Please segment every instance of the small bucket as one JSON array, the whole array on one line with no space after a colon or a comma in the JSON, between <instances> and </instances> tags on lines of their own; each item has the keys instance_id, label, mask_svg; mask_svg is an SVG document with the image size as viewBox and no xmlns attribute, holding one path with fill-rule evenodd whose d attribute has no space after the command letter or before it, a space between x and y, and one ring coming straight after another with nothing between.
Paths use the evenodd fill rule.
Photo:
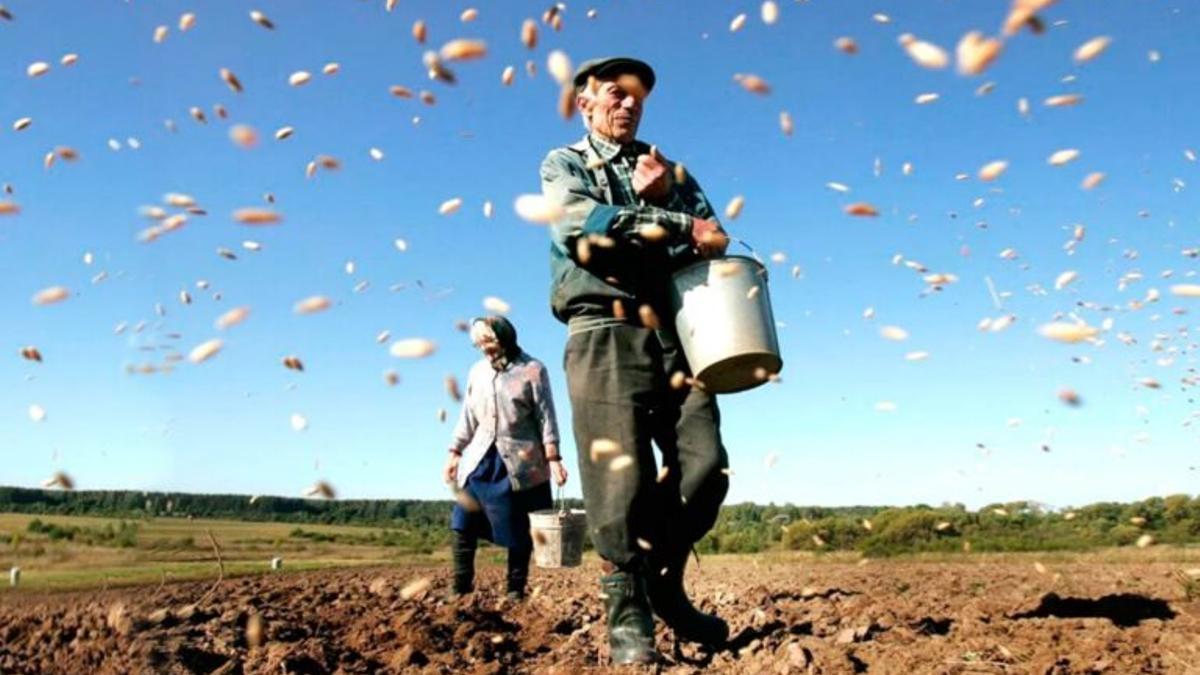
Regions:
<instances>
[{"instance_id":1,"label":"small bucket","mask_svg":"<svg viewBox=\"0 0 1200 675\"><path fill-rule=\"evenodd\" d=\"M581 566L584 540L587 528L585 510L560 508L536 511L529 514L534 550L534 560L537 567L550 569Z\"/></svg>"},{"instance_id":2,"label":"small bucket","mask_svg":"<svg viewBox=\"0 0 1200 675\"><path fill-rule=\"evenodd\" d=\"M767 269L757 260L746 256L728 256L694 263L673 274L673 305L676 329L693 376L711 393L731 393L746 390L762 384L782 369L782 362L769 294Z\"/></svg>"}]
</instances>

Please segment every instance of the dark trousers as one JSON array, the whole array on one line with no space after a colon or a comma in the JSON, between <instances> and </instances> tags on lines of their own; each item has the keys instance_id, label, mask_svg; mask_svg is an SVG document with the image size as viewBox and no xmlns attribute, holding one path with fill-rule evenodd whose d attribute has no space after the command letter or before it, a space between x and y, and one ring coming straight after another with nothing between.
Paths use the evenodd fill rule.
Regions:
<instances>
[{"instance_id":1,"label":"dark trousers","mask_svg":"<svg viewBox=\"0 0 1200 675\"><path fill-rule=\"evenodd\" d=\"M728 489L728 458L719 433L719 411L714 397L691 387L672 389L669 382L672 373L687 370L685 358L669 337L641 327L622 325L581 332L569 337L564 360L569 389L582 486L590 534L600 557L626 569L652 557L637 539L642 539L656 555L689 547L711 530ZM592 457L591 448L596 439L614 440L634 462L624 469L612 470L615 454ZM653 444L657 446L668 475L659 483Z\"/></svg>"}]
</instances>

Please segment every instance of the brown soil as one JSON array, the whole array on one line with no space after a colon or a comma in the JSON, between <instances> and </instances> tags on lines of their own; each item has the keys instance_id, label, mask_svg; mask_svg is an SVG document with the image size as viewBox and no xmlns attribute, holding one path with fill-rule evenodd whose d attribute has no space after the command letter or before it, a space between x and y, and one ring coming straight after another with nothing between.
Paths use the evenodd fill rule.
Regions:
<instances>
[{"instance_id":1,"label":"brown soil","mask_svg":"<svg viewBox=\"0 0 1200 675\"><path fill-rule=\"evenodd\" d=\"M475 594L454 602L444 600L448 570L405 567L267 575L224 580L209 597L211 582L55 595L6 594L0 602L0 673L363 673L386 672L469 673L604 671L607 651L594 563L573 570L533 571L531 598L516 606L502 599L502 568L484 567ZM1200 673L1200 602L1186 600L1169 564L1063 564L1039 573L1030 562L933 563L872 561L868 564L759 563L746 559L708 558L689 572L689 587L701 606L729 620L733 636L727 647L712 654L691 645L676 645L667 630L659 625L660 665L621 672L832 673ZM432 587L405 601L399 590L422 576L431 579Z\"/></svg>"}]
</instances>

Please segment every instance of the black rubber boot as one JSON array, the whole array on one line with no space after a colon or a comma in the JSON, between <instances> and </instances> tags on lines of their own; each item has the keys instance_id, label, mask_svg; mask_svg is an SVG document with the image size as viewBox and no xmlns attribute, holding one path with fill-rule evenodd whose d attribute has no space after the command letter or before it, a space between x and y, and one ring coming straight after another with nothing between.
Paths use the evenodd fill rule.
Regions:
<instances>
[{"instance_id":1,"label":"black rubber boot","mask_svg":"<svg viewBox=\"0 0 1200 675\"><path fill-rule=\"evenodd\" d=\"M506 586L507 596L509 600L519 601L524 599L529 572L528 568L532 551L528 549L509 549L507 560L507 577Z\"/></svg>"},{"instance_id":2,"label":"black rubber boot","mask_svg":"<svg viewBox=\"0 0 1200 675\"><path fill-rule=\"evenodd\" d=\"M605 601L610 650L610 656L614 665L637 663L652 663L657 659L654 644L654 623L646 593L644 577L628 571L619 571L601 578L601 586Z\"/></svg>"},{"instance_id":3,"label":"black rubber boot","mask_svg":"<svg viewBox=\"0 0 1200 675\"><path fill-rule=\"evenodd\" d=\"M728 640L729 628L725 621L714 615L701 612L692 604L684 588L683 580L689 551L683 548L661 557L656 556L655 564L659 568L652 571L647 579L648 598L655 614L672 630L679 639L719 647Z\"/></svg>"},{"instance_id":4,"label":"black rubber boot","mask_svg":"<svg viewBox=\"0 0 1200 675\"><path fill-rule=\"evenodd\" d=\"M454 530L452 545L452 554L454 578L450 597L455 598L473 591L474 573L474 562L477 545L477 539L473 536L469 536Z\"/></svg>"}]
</instances>

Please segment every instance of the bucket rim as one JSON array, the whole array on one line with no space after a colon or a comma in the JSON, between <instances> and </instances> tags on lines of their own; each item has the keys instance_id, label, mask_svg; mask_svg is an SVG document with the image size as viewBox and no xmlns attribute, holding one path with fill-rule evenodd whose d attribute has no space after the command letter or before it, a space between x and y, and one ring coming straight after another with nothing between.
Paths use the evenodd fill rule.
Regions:
<instances>
[{"instance_id":1,"label":"bucket rim","mask_svg":"<svg viewBox=\"0 0 1200 675\"><path fill-rule=\"evenodd\" d=\"M538 515L539 516L558 516L563 514L571 516L585 516L587 512L583 509L564 509L552 508L550 509L541 509L529 512L530 516Z\"/></svg>"},{"instance_id":2,"label":"bucket rim","mask_svg":"<svg viewBox=\"0 0 1200 675\"><path fill-rule=\"evenodd\" d=\"M714 258L701 260L691 263L675 271L672 275L673 279L689 271L694 268L704 265L708 265L720 261L725 261L733 259L739 259L748 261L764 272L768 270L762 262L755 258L744 254L733 254L731 255L724 255L718 258Z\"/></svg>"}]
</instances>

